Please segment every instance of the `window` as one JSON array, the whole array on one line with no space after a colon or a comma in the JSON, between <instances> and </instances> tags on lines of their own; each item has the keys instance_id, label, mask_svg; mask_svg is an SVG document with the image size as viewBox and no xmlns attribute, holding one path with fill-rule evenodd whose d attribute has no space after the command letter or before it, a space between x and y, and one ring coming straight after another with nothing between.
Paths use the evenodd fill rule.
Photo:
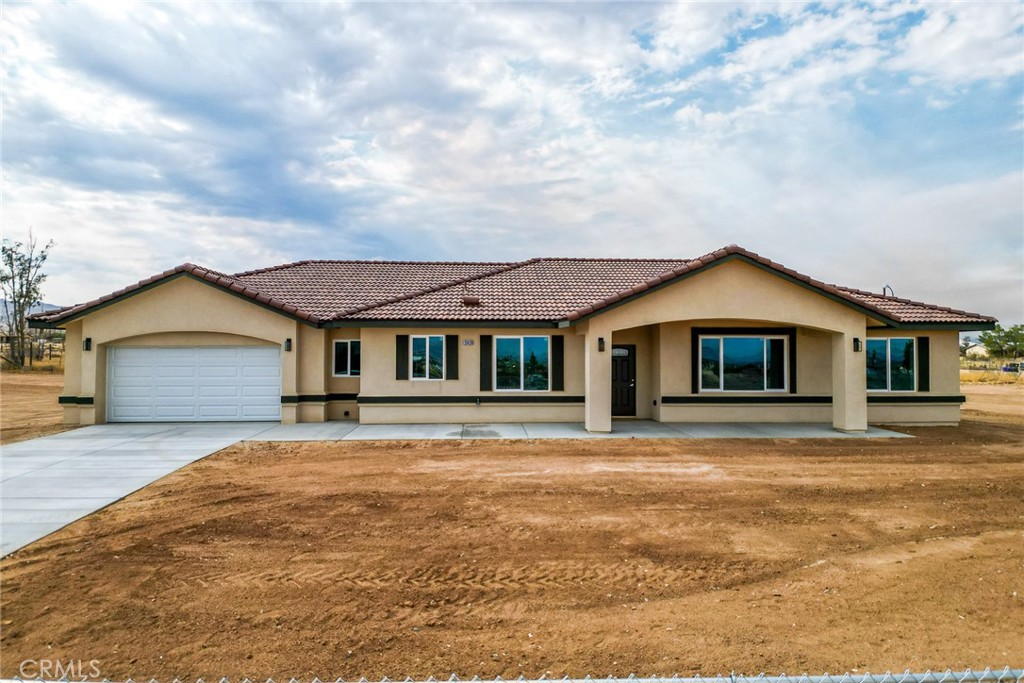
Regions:
<instances>
[{"instance_id":1,"label":"window","mask_svg":"<svg viewBox=\"0 0 1024 683\"><path fill-rule=\"evenodd\" d=\"M495 390L520 391L548 391L550 387L549 359L550 337L529 336L525 337L495 337Z\"/></svg>"},{"instance_id":2,"label":"window","mask_svg":"<svg viewBox=\"0 0 1024 683\"><path fill-rule=\"evenodd\" d=\"M356 377L360 376L361 362L361 342L358 340L336 340L334 343L334 359L333 372L334 376L347 376Z\"/></svg>"},{"instance_id":3,"label":"window","mask_svg":"<svg viewBox=\"0 0 1024 683\"><path fill-rule=\"evenodd\" d=\"M415 380L442 380L445 376L445 339L443 335L432 335L428 336L411 336L411 378Z\"/></svg>"},{"instance_id":4,"label":"window","mask_svg":"<svg viewBox=\"0 0 1024 683\"><path fill-rule=\"evenodd\" d=\"M915 340L911 338L868 338L866 342L867 389L873 391L912 391L916 390L915 373Z\"/></svg>"},{"instance_id":5,"label":"window","mask_svg":"<svg viewBox=\"0 0 1024 683\"><path fill-rule=\"evenodd\" d=\"M788 371L787 364L787 338L771 336L700 336L699 344L700 391L786 391Z\"/></svg>"}]
</instances>

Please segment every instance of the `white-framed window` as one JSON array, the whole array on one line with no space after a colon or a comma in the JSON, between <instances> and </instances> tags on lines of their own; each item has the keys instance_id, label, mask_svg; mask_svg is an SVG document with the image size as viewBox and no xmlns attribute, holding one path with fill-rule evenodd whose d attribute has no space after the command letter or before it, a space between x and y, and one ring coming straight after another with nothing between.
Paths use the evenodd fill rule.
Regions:
<instances>
[{"instance_id":1,"label":"white-framed window","mask_svg":"<svg viewBox=\"0 0 1024 683\"><path fill-rule=\"evenodd\" d=\"M361 368L361 342L358 340L334 340L333 368L333 375L336 377L356 377L360 376Z\"/></svg>"},{"instance_id":2,"label":"white-framed window","mask_svg":"<svg viewBox=\"0 0 1024 683\"><path fill-rule=\"evenodd\" d=\"M788 338L784 336L738 335L700 335L699 348L700 392L726 391L751 392L784 392L788 390Z\"/></svg>"},{"instance_id":3,"label":"white-framed window","mask_svg":"<svg viewBox=\"0 0 1024 683\"><path fill-rule=\"evenodd\" d=\"M494 346L494 387L496 391L550 391L550 336L496 336Z\"/></svg>"},{"instance_id":4,"label":"white-framed window","mask_svg":"<svg viewBox=\"0 0 1024 683\"><path fill-rule=\"evenodd\" d=\"M426 335L422 336L410 336L410 377L414 380L443 380L445 376L445 337L441 335Z\"/></svg>"},{"instance_id":5,"label":"white-framed window","mask_svg":"<svg viewBox=\"0 0 1024 683\"><path fill-rule=\"evenodd\" d=\"M866 355L867 390L872 391L888 391L892 392L905 391L911 392L916 390L916 351L914 338L868 338L865 343Z\"/></svg>"}]
</instances>

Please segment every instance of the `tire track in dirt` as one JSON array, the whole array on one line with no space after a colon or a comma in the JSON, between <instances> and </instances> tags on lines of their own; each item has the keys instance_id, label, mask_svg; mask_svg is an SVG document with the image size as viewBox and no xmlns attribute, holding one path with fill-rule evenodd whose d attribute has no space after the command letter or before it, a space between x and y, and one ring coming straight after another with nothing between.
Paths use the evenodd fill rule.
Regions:
<instances>
[{"instance_id":1,"label":"tire track in dirt","mask_svg":"<svg viewBox=\"0 0 1024 683\"><path fill-rule=\"evenodd\" d=\"M515 590L533 591L582 586L635 590L639 588L652 590L689 584L728 583L731 577L736 577L749 567L726 565L718 567L669 567L626 565L621 566L611 565L598 566L581 564L567 567L563 562L554 567L541 564L512 567L475 567L445 566L402 567L376 573L370 573L343 568L323 568L255 569L243 572L222 572L184 578L180 581L187 586L245 588L292 586L297 588L317 586L348 587L358 589L378 589L394 587L425 589L440 587L478 591Z\"/></svg>"}]
</instances>

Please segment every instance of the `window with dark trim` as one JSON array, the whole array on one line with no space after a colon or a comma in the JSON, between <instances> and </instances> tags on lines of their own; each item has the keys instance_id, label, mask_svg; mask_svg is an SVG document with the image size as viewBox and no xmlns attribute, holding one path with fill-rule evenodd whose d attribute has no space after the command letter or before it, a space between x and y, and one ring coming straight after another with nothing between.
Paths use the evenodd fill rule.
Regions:
<instances>
[{"instance_id":1,"label":"window with dark trim","mask_svg":"<svg viewBox=\"0 0 1024 683\"><path fill-rule=\"evenodd\" d=\"M445 335L410 336L411 351L410 356L410 377L414 380L445 380Z\"/></svg>"},{"instance_id":2,"label":"window with dark trim","mask_svg":"<svg viewBox=\"0 0 1024 683\"><path fill-rule=\"evenodd\" d=\"M498 391L550 391L550 336L495 336L494 341L494 388Z\"/></svg>"},{"instance_id":3,"label":"window with dark trim","mask_svg":"<svg viewBox=\"0 0 1024 683\"><path fill-rule=\"evenodd\" d=\"M356 377L360 376L361 366L361 342L358 340L334 340L333 368L333 375L337 377Z\"/></svg>"},{"instance_id":4,"label":"window with dark trim","mask_svg":"<svg viewBox=\"0 0 1024 683\"><path fill-rule=\"evenodd\" d=\"M866 343L866 372L867 390L872 391L916 391L916 359L915 338L867 338Z\"/></svg>"},{"instance_id":5,"label":"window with dark trim","mask_svg":"<svg viewBox=\"0 0 1024 683\"><path fill-rule=\"evenodd\" d=\"M746 392L784 392L788 390L788 336L734 335L699 335L699 392L729 391Z\"/></svg>"}]
</instances>

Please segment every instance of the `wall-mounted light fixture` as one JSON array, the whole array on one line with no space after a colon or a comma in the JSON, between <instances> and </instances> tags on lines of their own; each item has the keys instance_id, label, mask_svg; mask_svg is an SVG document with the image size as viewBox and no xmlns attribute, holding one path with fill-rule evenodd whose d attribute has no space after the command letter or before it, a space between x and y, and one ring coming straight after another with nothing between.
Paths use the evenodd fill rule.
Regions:
<instances>
[{"instance_id":1,"label":"wall-mounted light fixture","mask_svg":"<svg viewBox=\"0 0 1024 683\"><path fill-rule=\"evenodd\" d=\"M854 352L861 352L863 347L862 346L862 339L854 337L853 342L853 348Z\"/></svg>"},{"instance_id":2,"label":"wall-mounted light fixture","mask_svg":"<svg viewBox=\"0 0 1024 683\"><path fill-rule=\"evenodd\" d=\"M291 352L292 350L292 340L291 338L287 338L284 343L284 351L287 352Z\"/></svg>"},{"instance_id":3,"label":"wall-mounted light fixture","mask_svg":"<svg viewBox=\"0 0 1024 683\"><path fill-rule=\"evenodd\" d=\"M88 337L84 339L83 344L83 351L91 351L92 345L92 339Z\"/></svg>"},{"instance_id":4,"label":"wall-mounted light fixture","mask_svg":"<svg viewBox=\"0 0 1024 683\"><path fill-rule=\"evenodd\" d=\"M603 337L599 337L598 340L598 351L600 352L604 352L605 350L605 340Z\"/></svg>"}]
</instances>

